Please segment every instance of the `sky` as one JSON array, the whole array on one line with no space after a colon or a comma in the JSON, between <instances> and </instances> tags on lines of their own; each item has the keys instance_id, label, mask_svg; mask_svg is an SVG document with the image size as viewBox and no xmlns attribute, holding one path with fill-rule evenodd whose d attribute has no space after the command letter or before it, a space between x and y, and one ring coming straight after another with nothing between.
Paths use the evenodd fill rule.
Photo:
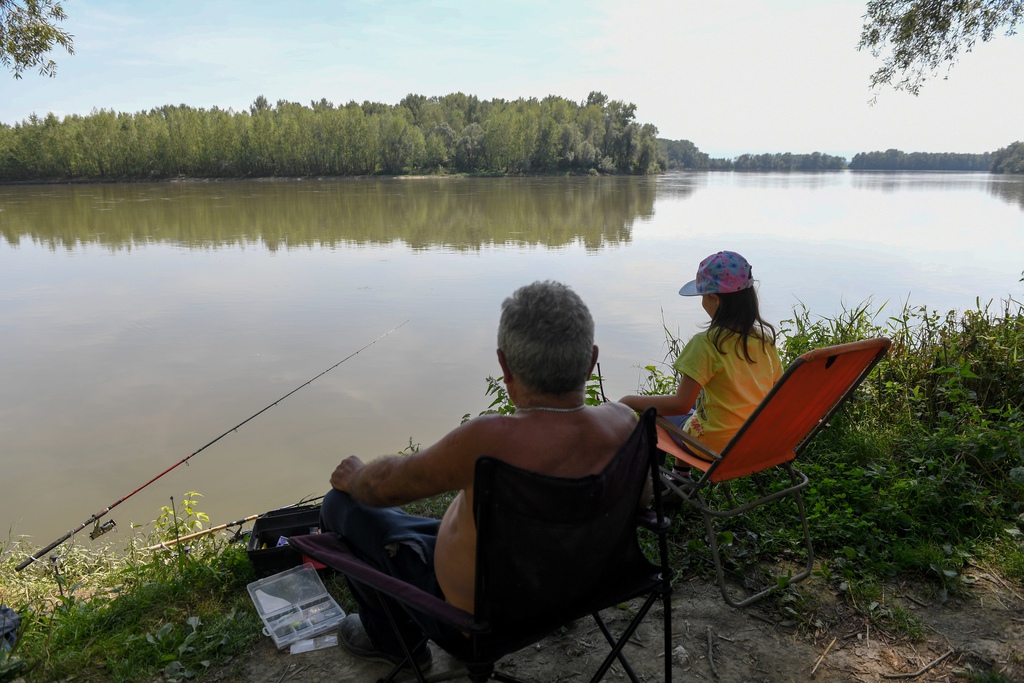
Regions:
<instances>
[{"instance_id":1,"label":"sky","mask_svg":"<svg viewBox=\"0 0 1024 683\"><path fill-rule=\"evenodd\" d=\"M57 75L53 79L26 72L21 80L0 71L0 123L15 125L33 114L88 114L93 108L133 112L171 104L244 110L261 94L269 100L397 103L409 93L436 97L459 91L483 99L558 96L581 102L594 90L635 105L637 121L657 125L660 137L689 140L716 158L763 152L830 153L850 158L857 152L897 148L905 151L977 153L999 149L1024 138L1024 87L1024 36L997 35L927 82L918 97L887 88L872 94L868 80L881 61L857 49L866 0L743 0L726 4L694 0L356 0L228 1L64 0L68 18L61 26L74 36L74 56L56 49Z\"/></svg>"}]
</instances>

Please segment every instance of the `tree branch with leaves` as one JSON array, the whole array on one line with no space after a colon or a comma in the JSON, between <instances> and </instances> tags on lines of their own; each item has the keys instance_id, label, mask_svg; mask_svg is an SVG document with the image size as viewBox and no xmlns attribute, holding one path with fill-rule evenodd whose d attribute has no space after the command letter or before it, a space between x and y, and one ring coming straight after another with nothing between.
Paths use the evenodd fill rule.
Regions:
<instances>
[{"instance_id":1,"label":"tree branch with leaves","mask_svg":"<svg viewBox=\"0 0 1024 683\"><path fill-rule=\"evenodd\" d=\"M55 76L57 64L47 56L57 45L63 47L69 54L73 54L73 36L58 27L57 23L67 19L60 0L0 0L0 65L13 71L14 78L20 79L26 69L38 68L40 75Z\"/></svg>"},{"instance_id":2,"label":"tree branch with leaves","mask_svg":"<svg viewBox=\"0 0 1024 683\"><path fill-rule=\"evenodd\" d=\"M1013 35L1018 24L1024 21L1024 0L868 0L858 50L869 50L874 57L883 57L883 64L872 75L870 81L873 90L885 85L917 95L927 78L937 73L944 64L950 70L962 51L970 52L978 41L989 42L1001 29L1007 35Z\"/></svg>"}]
</instances>

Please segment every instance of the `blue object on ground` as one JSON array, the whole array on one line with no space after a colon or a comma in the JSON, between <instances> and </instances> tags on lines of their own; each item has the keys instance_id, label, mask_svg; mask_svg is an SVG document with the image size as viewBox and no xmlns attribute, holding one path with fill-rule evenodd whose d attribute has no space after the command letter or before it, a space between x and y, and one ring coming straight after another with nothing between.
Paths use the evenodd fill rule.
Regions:
<instances>
[{"instance_id":1,"label":"blue object on ground","mask_svg":"<svg viewBox=\"0 0 1024 683\"><path fill-rule=\"evenodd\" d=\"M0 643L5 651L11 651L17 641L21 618L14 610L4 605L0 605Z\"/></svg>"}]
</instances>

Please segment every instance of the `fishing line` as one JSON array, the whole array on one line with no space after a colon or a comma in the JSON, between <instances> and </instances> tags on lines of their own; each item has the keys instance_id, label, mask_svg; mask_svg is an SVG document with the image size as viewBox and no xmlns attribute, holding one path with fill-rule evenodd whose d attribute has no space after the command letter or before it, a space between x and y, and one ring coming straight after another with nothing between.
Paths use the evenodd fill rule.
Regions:
<instances>
[{"instance_id":1,"label":"fishing line","mask_svg":"<svg viewBox=\"0 0 1024 683\"><path fill-rule=\"evenodd\" d=\"M407 320L378 337L312 378L287 393L207 443L123 497L91 516L78 526L27 558L14 569L19 572L62 543L84 529L91 523L96 525L89 535L94 539L110 530L115 525L111 523L100 525L97 521L116 507L179 466L186 463L192 458L276 405L374 344L406 324Z\"/></svg>"}]
</instances>

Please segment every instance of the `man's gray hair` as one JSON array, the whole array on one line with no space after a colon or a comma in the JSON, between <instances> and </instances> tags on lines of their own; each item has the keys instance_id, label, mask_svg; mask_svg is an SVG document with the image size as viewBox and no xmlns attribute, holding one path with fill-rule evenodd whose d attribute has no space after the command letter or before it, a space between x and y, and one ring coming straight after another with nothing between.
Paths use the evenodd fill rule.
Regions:
<instances>
[{"instance_id":1,"label":"man's gray hair","mask_svg":"<svg viewBox=\"0 0 1024 683\"><path fill-rule=\"evenodd\" d=\"M527 388L543 393L562 394L580 389L586 384L593 359L594 324L591 314L582 299L566 285L551 280L529 284L518 289L502 303L502 311L498 331L498 346L504 354L509 369Z\"/></svg>"}]
</instances>

